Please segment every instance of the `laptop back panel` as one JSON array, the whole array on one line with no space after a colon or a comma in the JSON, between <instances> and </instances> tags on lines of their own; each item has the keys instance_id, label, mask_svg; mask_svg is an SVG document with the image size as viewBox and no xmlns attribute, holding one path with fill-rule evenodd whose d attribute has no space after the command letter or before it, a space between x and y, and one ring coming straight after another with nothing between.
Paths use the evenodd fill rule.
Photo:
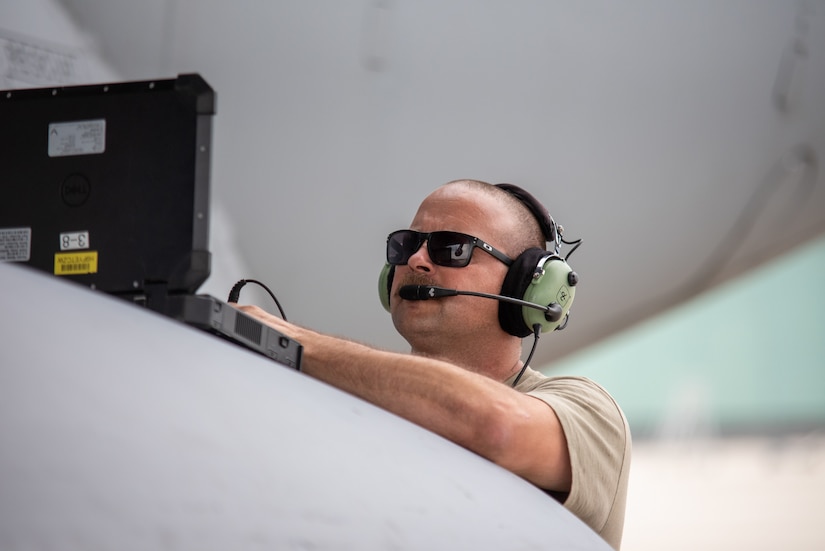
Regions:
<instances>
[{"instance_id":1,"label":"laptop back panel","mask_svg":"<svg viewBox=\"0 0 825 551\"><path fill-rule=\"evenodd\" d=\"M155 286L170 294L194 292L209 276L210 256L208 248L211 124L215 109L215 91L198 75L193 74L165 80L5 91L0 96L0 260L25 263L35 268L111 294L139 297Z\"/></svg>"}]
</instances>

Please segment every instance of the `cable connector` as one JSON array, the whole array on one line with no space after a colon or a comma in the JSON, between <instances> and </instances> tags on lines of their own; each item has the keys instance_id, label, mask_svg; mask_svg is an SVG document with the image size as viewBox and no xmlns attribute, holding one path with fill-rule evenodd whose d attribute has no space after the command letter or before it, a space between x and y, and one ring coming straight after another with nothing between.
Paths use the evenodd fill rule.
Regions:
<instances>
[{"instance_id":1,"label":"cable connector","mask_svg":"<svg viewBox=\"0 0 825 551\"><path fill-rule=\"evenodd\" d=\"M271 290L264 284L258 280L250 279L241 279L233 285L228 296L227 302L232 303L236 303L238 302L241 289L248 283L253 283L259 285L268 293L275 303L278 309L280 314L284 321L288 321L282 308L280 303Z\"/></svg>"}]
</instances>

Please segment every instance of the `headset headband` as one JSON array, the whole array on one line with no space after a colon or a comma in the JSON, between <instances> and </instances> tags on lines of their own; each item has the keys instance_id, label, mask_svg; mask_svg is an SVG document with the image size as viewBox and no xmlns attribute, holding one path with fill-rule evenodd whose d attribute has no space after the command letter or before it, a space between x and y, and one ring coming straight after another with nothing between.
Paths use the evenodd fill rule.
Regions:
<instances>
[{"instance_id":1,"label":"headset headband","mask_svg":"<svg viewBox=\"0 0 825 551\"><path fill-rule=\"evenodd\" d=\"M545 207L531 194L519 186L507 183L500 183L495 186L507 192L516 198L527 207L537 221L544 236L547 241L553 243L556 254L559 254L561 243L561 235L555 222Z\"/></svg>"}]
</instances>

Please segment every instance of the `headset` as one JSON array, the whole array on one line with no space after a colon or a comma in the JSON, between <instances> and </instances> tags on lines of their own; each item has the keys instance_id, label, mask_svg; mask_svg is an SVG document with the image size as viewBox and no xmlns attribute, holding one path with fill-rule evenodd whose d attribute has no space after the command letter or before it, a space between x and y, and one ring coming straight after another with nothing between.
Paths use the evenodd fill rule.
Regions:
<instances>
[{"instance_id":1,"label":"headset","mask_svg":"<svg viewBox=\"0 0 825 551\"><path fill-rule=\"evenodd\" d=\"M535 247L527 249L516 258L505 276L499 296L461 291L455 291L450 294L473 294L499 300L499 322L503 330L514 336L525 337L536 332L535 326L540 325L542 333L566 328L579 277L567 263L567 259L581 243L581 239L569 242L562 239L563 228L555 223L548 211L533 195L516 185L503 183L495 185L513 196L526 206L538 222L546 241L552 244L552 250ZM380 302L386 310L390 312L390 294L395 267L386 262L379 276L378 287ZM561 243L575 245L565 258L560 253Z\"/></svg>"}]
</instances>

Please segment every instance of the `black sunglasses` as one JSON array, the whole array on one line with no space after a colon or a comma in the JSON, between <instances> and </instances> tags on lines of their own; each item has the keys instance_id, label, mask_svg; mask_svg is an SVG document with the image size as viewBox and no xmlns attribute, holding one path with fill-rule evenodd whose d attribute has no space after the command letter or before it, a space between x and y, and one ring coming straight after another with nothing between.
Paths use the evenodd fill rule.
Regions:
<instances>
[{"instance_id":1,"label":"black sunglasses","mask_svg":"<svg viewBox=\"0 0 825 551\"><path fill-rule=\"evenodd\" d=\"M477 237L455 231L439 231L423 233L412 230L399 230L390 234L387 239L387 262L392 265L405 265L420 248L426 240L428 255L434 264L447 267L465 267L470 263L473 251L477 246L508 266L512 264L513 260L503 253Z\"/></svg>"}]
</instances>

